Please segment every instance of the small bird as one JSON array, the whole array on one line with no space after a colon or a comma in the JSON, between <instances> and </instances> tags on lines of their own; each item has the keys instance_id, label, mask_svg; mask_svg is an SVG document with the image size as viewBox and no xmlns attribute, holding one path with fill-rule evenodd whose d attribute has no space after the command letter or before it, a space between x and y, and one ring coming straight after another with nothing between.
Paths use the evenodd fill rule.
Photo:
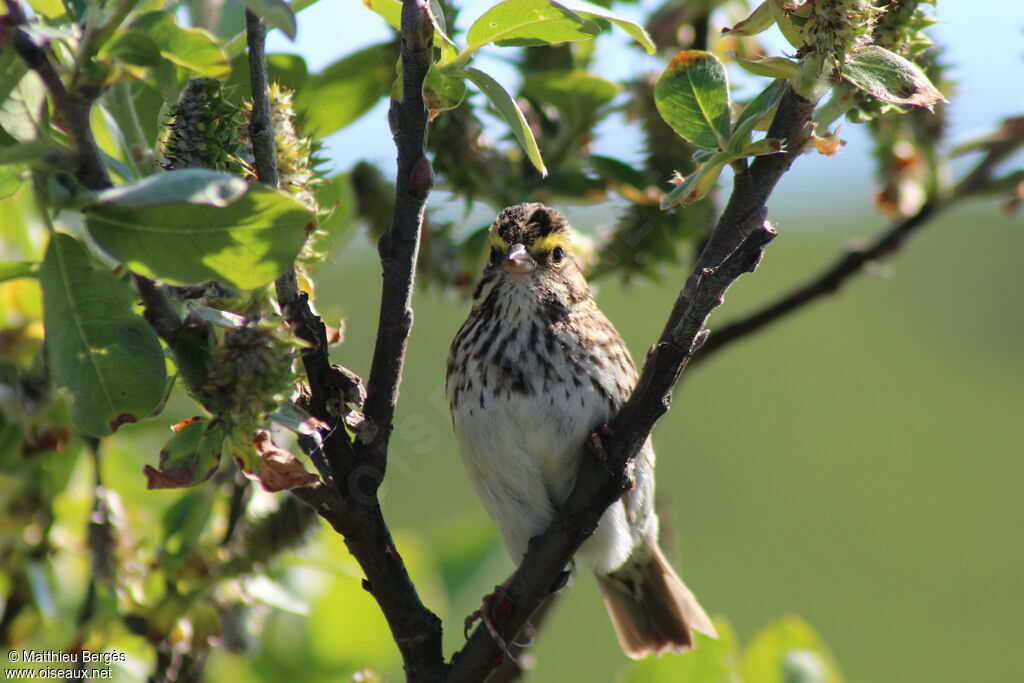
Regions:
<instances>
[{"instance_id":1,"label":"small bird","mask_svg":"<svg viewBox=\"0 0 1024 683\"><path fill-rule=\"evenodd\" d=\"M530 539L544 532L571 490L582 458L597 456L586 445L589 436L608 422L628 398L637 380L636 368L620 335L597 307L572 252L569 224L559 212L537 203L525 203L502 210L489 230L490 259L474 292L472 310L453 341L447 365L446 391L459 449L475 489L502 534L511 559L520 563ZM654 453L649 439L637 456L634 487L604 513L595 532L577 554L595 573L622 649L631 658L693 648L693 630L718 637L711 620L668 563L658 544L658 519L654 509Z\"/></svg>"}]
</instances>

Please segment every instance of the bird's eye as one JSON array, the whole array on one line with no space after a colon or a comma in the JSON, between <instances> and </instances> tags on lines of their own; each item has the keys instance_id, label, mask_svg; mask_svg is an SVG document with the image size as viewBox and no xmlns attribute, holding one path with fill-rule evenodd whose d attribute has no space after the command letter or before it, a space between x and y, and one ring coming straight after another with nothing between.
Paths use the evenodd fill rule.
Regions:
<instances>
[{"instance_id":1,"label":"bird's eye","mask_svg":"<svg viewBox=\"0 0 1024 683\"><path fill-rule=\"evenodd\" d=\"M562 261L565 255L563 248L559 247L556 247L552 250L551 255L554 263L558 263Z\"/></svg>"},{"instance_id":2,"label":"bird's eye","mask_svg":"<svg viewBox=\"0 0 1024 683\"><path fill-rule=\"evenodd\" d=\"M493 265L497 265L501 259L502 255L501 250L496 247L492 246L490 252L490 263Z\"/></svg>"}]
</instances>

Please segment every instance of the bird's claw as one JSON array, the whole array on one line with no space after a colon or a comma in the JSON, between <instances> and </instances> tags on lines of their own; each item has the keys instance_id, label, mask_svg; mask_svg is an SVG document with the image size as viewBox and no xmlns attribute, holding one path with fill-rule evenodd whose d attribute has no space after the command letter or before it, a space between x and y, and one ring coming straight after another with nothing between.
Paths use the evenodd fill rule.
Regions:
<instances>
[{"instance_id":1,"label":"bird's claw","mask_svg":"<svg viewBox=\"0 0 1024 683\"><path fill-rule=\"evenodd\" d=\"M608 424L603 424L593 433L589 436L588 445L592 451L605 468L608 473L614 476L619 476L610 465L610 459L604 446L604 441L614 435L614 431ZM635 468L635 462L629 461L623 474L630 490L635 489L636 483L633 473Z\"/></svg>"},{"instance_id":2,"label":"bird's claw","mask_svg":"<svg viewBox=\"0 0 1024 683\"><path fill-rule=\"evenodd\" d=\"M470 631L477 620L481 621L495 643L506 657L519 665L505 641L500 635L494 622L494 616L504 619L510 616L513 607L512 602L503 586L496 586L494 591L483 598L481 608L472 613L464 621L464 636L468 640ZM529 637L531 643L534 635L533 628L527 623L523 628L524 633L528 627L530 630ZM502 602L497 605L498 615L491 614L499 597L503 598Z\"/></svg>"}]
</instances>

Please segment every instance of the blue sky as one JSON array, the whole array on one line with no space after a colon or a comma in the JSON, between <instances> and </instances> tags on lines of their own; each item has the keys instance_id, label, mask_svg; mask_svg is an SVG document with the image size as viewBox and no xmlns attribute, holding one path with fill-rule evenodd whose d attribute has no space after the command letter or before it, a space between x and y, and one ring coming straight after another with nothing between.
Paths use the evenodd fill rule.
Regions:
<instances>
[{"instance_id":1,"label":"blue sky","mask_svg":"<svg viewBox=\"0 0 1024 683\"><path fill-rule=\"evenodd\" d=\"M955 141L979 133L1004 116L1024 112L1024 3L953 0L939 3L933 14L940 22L930 30L933 36L947 48L946 59L958 84L955 92L946 96L951 100L951 139ZM389 39L392 29L357 0L345 2L321 2L299 14L298 40L293 44L277 31L270 36L270 51L302 54L314 72L359 48ZM870 149L859 126L846 124L842 136L850 143L832 160L814 155L801 160L779 188L781 198L799 198L813 185L815 200L832 206L861 205L872 193ZM394 154L385 116L385 103L381 103L365 117L326 139L328 156L336 169L348 168L356 159L369 159L388 169L393 163ZM660 60L626 47L630 39L620 30L599 36L597 71L611 80L663 68ZM613 118L602 126L594 151L630 160L638 157L636 136ZM475 65L490 72L510 89L516 85L516 72L507 63L509 50L491 46L482 50ZM463 29L495 1L491 0L465 0L458 27ZM615 8L621 15L638 20L656 2L645 0L639 4L619 3ZM787 46L779 36L768 33L765 41L779 53ZM488 131L495 139L506 132L497 122Z\"/></svg>"}]
</instances>

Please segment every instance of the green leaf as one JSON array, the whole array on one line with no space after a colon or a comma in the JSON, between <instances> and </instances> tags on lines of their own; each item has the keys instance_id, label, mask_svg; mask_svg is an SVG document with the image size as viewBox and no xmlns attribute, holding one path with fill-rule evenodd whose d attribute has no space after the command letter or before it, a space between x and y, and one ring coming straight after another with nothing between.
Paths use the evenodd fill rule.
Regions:
<instances>
[{"instance_id":1,"label":"green leaf","mask_svg":"<svg viewBox=\"0 0 1024 683\"><path fill-rule=\"evenodd\" d=\"M917 65L898 55L878 46L870 45L854 54L843 68L842 74L845 79L860 89L876 98L890 103L929 107L946 99L934 86L925 74Z\"/></svg>"},{"instance_id":2,"label":"green leaf","mask_svg":"<svg viewBox=\"0 0 1024 683\"><path fill-rule=\"evenodd\" d=\"M461 103L465 97L467 89L463 78L446 74L435 64L431 64L422 87L422 94L425 105L432 114L453 109Z\"/></svg>"},{"instance_id":3,"label":"green leaf","mask_svg":"<svg viewBox=\"0 0 1024 683\"><path fill-rule=\"evenodd\" d=\"M519 107L505 89L489 75L479 70L471 68L463 72L484 94L494 106L498 113L508 124L533 165L544 177L548 174L545 166L535 139Z\"/></svg>"},{"instance_id":4,"label":"green leaf","mask_svg":"<svg viewBox=\"0 0 1024 683\"><path fill-rule=\"evenodd\" d=\"M35 71L27 71L13 88L8 97L0 107L0 127L18 142L26 142L36 140L43 125L42 110L46 97L45 88Z\"/></svg>"},{"instance_id":5,"label":"green leaf","mask_svg":"<svg viewBox=\"0 0 1024 683\"><path fill-rule=\"evenodd\" d=\"M694 650L683 655L668 655L660 657L651 657L631 663L617 680L618 683L740 683L738 646L735 632L727 621L716 618L715 626L720 638L716 640L700 634L695 634L697 641Z\"/></svg>"},{"instance_id":6,"label":"green leaf","mask_svg":"<svg viewBox=\"0 0 1024 683\"><path fill-rule=\"evenodd\" d=\"M207 418L192 418L192 420L176 426L176 432L160 452L158 470L146 464L143 471L147 478L147 488L152 489L181 488L195 486L211 478L219 466L225 435L220 423L211 423Z\"/></svg>"},{"instance_id":7,"label":"green leaf","mask_svg":"<svg viewBox=\"0 0 1024 683\"><path fill-rule=\"evenodd\" d=\"M747 646L743 655L742 670L745 683L842 683L842 677L832 655L814 629L798 617L787 616L768 625L757 634Z\"/></svg>"},{"instance_id":8,"label":"green leaf","mask_svg":"<svg viewBox=\"0 0 1024 683\"><path fill-rule=\"evenodd\" d=\"M654 93L656 106L663 119L681 136L695 145L707 149L724 149L731 129L727 75L723 64L715 55L702 51L682 51L675 56L657 82Z\"/></svg>"},{"instance_id":9,"label":"green leaf","mask_svg":"<svg viewBox=\"0 0 1024 683\"><path fill-rule=\"evenodd\" d=\"M602 19L620 27L636 40L651 55L656 51L656 47L648 33L640 24L624 18L599 5L583 0L556 0L557 4L566 8L583 17Z\"/></svg>"},{"instance_id":10,"label":"green leaf","mask_svg":"<svg viewBox=\"0 0 1024 683\"><path fill-rule=\"evenodd\" d=\"M706 196L713 188L725 164L737 158L734 154L727 152L719 152L688 176L677 186L664 196L660 204L661 210L666 210L680 204L688 205Z\"/></svg>"},{"instance_id":11,"label":"green leaf","mask_svg":"<svg viewBox=\"0 0 1024 683\"><path fill-rule=\"evenodd\" d=\"M801 65L793 60L781 57L771 57L749 60L733 53L733 58L739 66L748 72L755 75L772 78L783 78L790 79L799 77L801 73Z\"/></svg>"},{"instance_id":12,"label":"green leaf","mask_svg":"<svg viewBox=\"0 0 1024 683\"><path fill-rule=\"evenodd\" d=\"M773 18L785 38L793 47L799 49L804 45L804 35L803 26L810 14L813 4L809 2L794 8L794 4L787 0L767 0Z\"/></svg>"},{"instance_id":13,"label":"green leaf","mask_svg":"<svg viewBox=\"0 0 1024 683\"><path fill-rule=\"evenodd\" d=\"M239 199L251 186L240 177L217 171L196 168L160 173L132 183L88 195L85 201L89 204L103 204L124 209L139 209L174 203L197 204L216 207L226 207Z\"/></svg>"},{"instance_id":14,"label":"green leaf","mask_svg":"<svg viewBox=\"0 0 1024 683\"><path fill-rule=\"evenodd\" d=\"M296 106L305 110L308 114L307 128L323 137L352 123L372 108L380 98L388 94L395 75L395 56L390 49L390 43L381 43L364 49L352 54L329 66L320 73L310 76L305 85L297 93Z\"/></svg>"},{"instance_id":15,"label":"green leaf","mask_svg":"<svg viewBox=\"0 0 1024 683\"><path fill-rule=\"evenodd\" d=\"M173 14L166 12L152 12L142 15L133 21L130 28L143 33L155 43L163 57L173 63L194 72L199 75L217 78L226 78L230 72L230 66L227 54L218 44L212 34L202 29L183 27L179 25Z\"/></svg>"},{"instance_id":16,"label":"green leaf","mask_svg":"<svg viewBox=\"0 0 1024 683\"><path fill-rule=\"evenodd\" d=\"M129 29L116 33L114 37L104 45L99 54L99 58L113 58L128 64L145 67L158 66L161 62L162 57L160 49L154 40L141 31Z\"/></svg>"},{"instance_id":17,"label":"green leaf","mask_svg":"<svg viewBox=\"0 0 1024 683\"><path fill-rule=\"evenodd\" d=\"M538 101L551 104L580 129L588 129L599 117L600 109L612 101L619 91L618 85L593 74L580 70L566 70L564 71L546 71L529 75L524 79L522 88L523 94Z\"/></svg>"},{"instance_id":18,"label":"green leaf","mask_svg":"<svg viewBox=\"0 0 1024 683\"><path fill-rule=\"evenodd\" d=\"M467 33L467 52L472 52L489 43L504 47L511 46L535 46L556 43L591 39L601 31L596 24L583 19L573 12L550 0L506 0L491 8L475 21Z\"/></svg>"},{"instance_id":19,"label":"green leaf","mask_svg":"<svg viewBox=\"0 0 1024 683\"><path fill-rule=\"evenodd\" d=\"M772 83L749 103L745 107L735 123L734 129L729 141L729 149L735 151L740 149L749 143L751 133L777 106L788 86L787 80L778 79Z\"/></svg>"},{"instance_id":20,"label":"green leaf","mask_svg":"<svg viewBox=\"0 0 1024 683\"><path fill-rule=\"evenodd\" d=\"M17 85L28 70L24 62L16 53L13 49L9 49L0 51L0 102L6 101L11 92Z\"/></svg>"},{"instance_id":21,"label":"green leaf","mask_svg":"<svg viewBox=\"0 0 1024 683\"><path fill-rule=\"evenodd\" d=\"M0 264L0 282L4 282L10 280L23 277L36 277L39 270L39 263L33 262L4 262Z\"/></svg>"},{"instance_id":22,"label":"green leaf","mask_svg":"<svg viewBox=\"0 0 1024 683\"><path fill-rule=\"evenodd\" d=\"M751 36L756 35L770 28L775 22L768 0L766 0L757 6L749 16L730 28L726 28L721 31L723 35L727 34L735 36Z\"/></svg>"},{"instance_id":23,"label":"green leaf","mask_svg":"<svg viewBox=\"0 0 1024 683\"><path fill-rule=\"evenodd\" d=\"M173 192L181 189L173 178L149 186L153 193L167 198L166 203L148 202L132 189L123 190L110 201L104 199L83 208L89 233L104 250L136 272L176 284L194 284L214 280L243 289L255 288L271 282L291 264L305 242L307 227L313 223L313 215L289 195L262 185L250 185L240 194L232 196L230 188L236 180L226 174L215 174L224 179L210 183L211 191ZM151 177L129 187L183 173L176 171Z\"/></svg>"},{"instance_id":24,"label":"green leaf","mask_svg":"<svg viewBox=\"0 0 1024 683\"><path fill-rule=\"evenodd\" d=\"M9 166L2 166L0 169L0 200L6 199L14 194L21 186L25 176L23 168L13 168ZM2 264L0 264L0 272L2 272Z\"/></svg>"},{"instance_id":25,"label":"green leaf","mask_svg":"<svg viewBox=\"0 0 1024 683\"><path fill-rule=\"evenodd\" d=\"M123 424L138 421L153 412L162 399L166 380L164 356L155 332L134 310L135 296L129 286L104 267L93 264L81 244L68 234L56 233L52 237L39 273L43 294L47 357L56 382L70 391L72 421L85 435L99 437L110 434Z\"/></svg>"},{"instance_id":26,"label":"green leaf","mask_svg":"<svg viewBox=\"0 0 1024 683\"><path fill-rule=\"evenodd\" d=\"M34 12L51 20L57 20L63 18L65 14L65 8L61 0L28 0L28 4L32 8Z\"/></svg>"},{"instance_id":27,"label":"green leaf","mask_svg":"<svg viewBox=\"0 0 1024 683\"><path fill-rule=\"evenodd\" d=\"M251 11L264 19L269 27L278 28L291 40L295 41L297 29L295 15L291 7L283 0L242 0L243 4Z\"/></svg>"}]
</instances>

